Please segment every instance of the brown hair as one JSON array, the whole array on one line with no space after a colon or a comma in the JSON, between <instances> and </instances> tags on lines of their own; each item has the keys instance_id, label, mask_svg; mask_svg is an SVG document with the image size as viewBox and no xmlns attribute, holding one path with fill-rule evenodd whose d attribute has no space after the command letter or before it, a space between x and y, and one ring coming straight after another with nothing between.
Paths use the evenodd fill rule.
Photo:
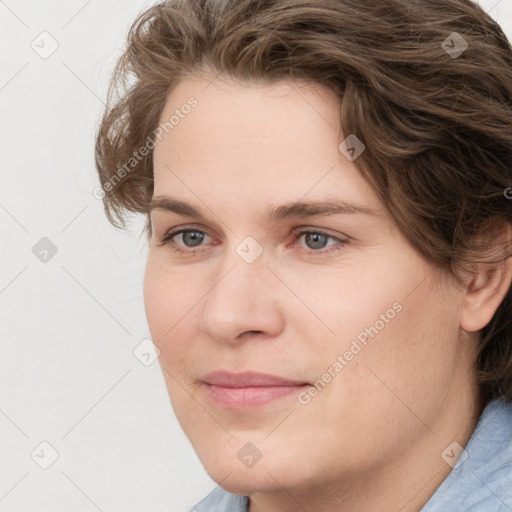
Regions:
<instances>
[{"instance_id":1,"label":"brown hair","mask_svg":"<svg viewBox=\"0 0 512 512\"><path fill-rule=\"evenodd\" d=\"M108 105L97 134L95 153L106 215L115 227L125 227L126 212L146 213L146 232L151 237L151 226L147 207L153 193L153 159L154 135L168 94L183 78L209 70L248 83L289 79L313 82L332 89L340 99L343 133L356 135L367 147L355 162L414 247L428 260L456 275L476 262L499 261L511 256L510 243L496 256L493 228L512 223L512 201L507 198L512 182L512 49L501 29L482 9L469 0L178 0L161 2L140 15L130 28L125 52L118 61L109 90ZM501 397L512 402L512 292L510 288L490 323L482 331L477 366L480 388L484 400ZM142 158L137 151L145 144L147 150Z\"/></svg>"}]
</instances>

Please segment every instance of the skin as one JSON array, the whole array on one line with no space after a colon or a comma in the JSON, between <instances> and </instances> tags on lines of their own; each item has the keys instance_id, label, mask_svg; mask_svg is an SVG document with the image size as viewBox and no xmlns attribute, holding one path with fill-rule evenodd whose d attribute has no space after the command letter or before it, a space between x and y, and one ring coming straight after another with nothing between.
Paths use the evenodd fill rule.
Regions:
<instances>
[{"instance_id":1,"label":"skin","mask_svg":"<svg viewBox=\"0 0 512 512\"><path fill-rule=\"evenodd\" d=\"M452 442L466 445L484 405L478 400L473 367L479 329L491 318L510 279L510 267L491 292L485 280L476 282L471 293L451 276L434 267L415 251L358 170L337 148L345 137L339 125L339 102L331 92L319 86L287 81L258 85L210 78L184 79L169 96L160 120L164 121L193 95L199 104L154 147L154 197L171 196L203 212L202 219L156 207L151 211L152 233L144 283L146 313L152 337L161 352L159 359L175 414L209 475L227 491L250 496L250 511L419 511L452 468L440 456ZM294 395L257 409L227 410L211 402L200 379L214 370L253 371L314 383L351 347L352 340L398 302L402 309L305 405ZM347 213L265 220L269 207L297 201L343 200L372 210L375 214ZM247 263L235 250L250 235L264 250L252 263ZM263 456L253 467L244 466L236 453L250 441ZM190 238L179 235L161 244L168 231L185 228L206 233L199 246L191 246ZM329 235L318 248L310 237L295 235L299 227Z\"/></svg>"}]
</instances>

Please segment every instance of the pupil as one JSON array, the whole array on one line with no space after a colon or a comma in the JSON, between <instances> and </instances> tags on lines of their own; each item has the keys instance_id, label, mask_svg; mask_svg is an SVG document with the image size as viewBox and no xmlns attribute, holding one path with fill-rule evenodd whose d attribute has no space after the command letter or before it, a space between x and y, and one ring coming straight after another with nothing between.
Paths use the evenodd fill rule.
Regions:
<instances>
[{"instance_id":1,"label":"pupil","mask_svg":"<svg viewBox=\"0 0 512 512\"><path fill-rule=\"evenodd\" d=\"M306 235L306 243L310 248L315 249L321 249L325 247L328 240L328 239L327 235L316 233L309 233L307 234Z\"/></svg>"},{"instance_id":2,"label":"pupil","mask_svg":"<svg viewBox=\"0 0 512 512\"><path fill-rule=\"evenodd\" d=\"M187 233L183 233L183 240L186 246L195 246L199 245L202 241L204 237L204 234L199 232L185 232Z\"/></svg>"}]
</instances>

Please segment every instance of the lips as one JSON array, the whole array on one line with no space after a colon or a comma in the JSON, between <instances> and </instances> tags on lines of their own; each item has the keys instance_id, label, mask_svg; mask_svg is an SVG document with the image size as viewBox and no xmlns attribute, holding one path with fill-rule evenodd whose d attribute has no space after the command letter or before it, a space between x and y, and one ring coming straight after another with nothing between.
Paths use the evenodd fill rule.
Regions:
<instances>
[{"instance_id":1,"label":"lips","mask_svg":"<svg viewBox=\"0 0 512 512\"><path fill-rule=\"evenodd\" d=\"M255 372L232 373L225 371L218 371L206 375L202 380L204 387L209 398L214 404L227 409L245 409L263 406L298 393L303 387L311 385L303 381L293 380L273 375Z\"/></svg>"},{"instance_id":2,"label":"lips","mask_svg":"<svg viewBox=\"0 0 512 512\"><path fill-rule=\"evenodd\" d=\"M294 386L308 384L303 381L291 380L268 374L254 372L232 373L225 371L217 371L207 375L202 379L204 383L225 387L235 388L258 387Z\"/></svg>"}]
</instances>

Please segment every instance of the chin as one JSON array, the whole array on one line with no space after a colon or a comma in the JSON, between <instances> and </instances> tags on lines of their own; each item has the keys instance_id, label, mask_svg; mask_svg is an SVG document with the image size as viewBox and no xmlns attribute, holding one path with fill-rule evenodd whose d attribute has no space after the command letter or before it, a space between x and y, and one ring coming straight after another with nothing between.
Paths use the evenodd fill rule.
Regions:
<instances>
[{"instance_id":1,"label":"chin","mask_svg":"<svg viewBox=\"0 0 512 512\"><path fill-rule=\"evenodd\" d=\"M283 475L279 474L275 474L271 470L268 472L262 467L258 468L238 468L230 473L225 471L223 467L220 472L217 467L210 471L206 468L209 475L217 484L230 493L240 495L248 495L260 492L265 493L282 490L283 487L288 488L290 483L284 479Z\"/></svg>"},{"instance_id":2,"label":"chin","mask_svg":"<svg viewBox=\"0 0 512 512\"><path fill-rule=\"evenodd\" d=\"M201 462L209 476L220 486L232 494L247 495L257 492L267 492L278 491L284 488L302 487L308 480L307 475L298 473L297 470L303 471L304 467L294 462L295 458L289 453L285 456L280 455L281 450L272 449L269 455L262 453L261 458L254 463L249 456L246 460L248 465L243 462L246 453L251 454L251 447L242 442L242 449L232 450L226 445L222 452L204 454L198 453ZM266 448L262 448L263 453Z\"/></svg>"}]
</instances>

